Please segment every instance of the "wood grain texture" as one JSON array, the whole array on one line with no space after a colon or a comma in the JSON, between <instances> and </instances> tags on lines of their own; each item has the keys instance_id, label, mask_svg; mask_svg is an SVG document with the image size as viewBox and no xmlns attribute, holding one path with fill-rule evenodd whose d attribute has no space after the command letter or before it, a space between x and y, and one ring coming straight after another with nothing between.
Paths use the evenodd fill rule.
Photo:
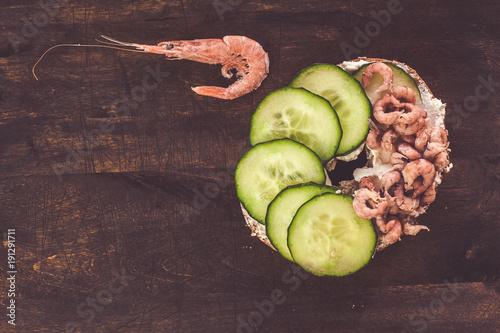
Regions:
<instances>
[{"instance_id":1,"label":"wood grain texture","mask_svg":"<svg viewBox=\"0 0 500 333\"><path fill-rule=\"evenodd\" d=\"M375 1L219 1L231 5L221 21L211 0L157 1L97 0L61 4L56 14L15 50L9 41L9 33L22 34L24 19L33 20L42 7L26 0L0 4L0 228L16 228L18 256L18 325L14 328L6 323L6 247L0 249L1 332L65 332L67 324L84 332L239 332L246 332L241 323L253 317L276 290L283 291L284 301L247 332L267 332L500 332L499 302L500 246L500 177L499 86L492 85L489 96L473 101L485 78L500 84L500 4L496 1L400 1L403 9L354 56L368 56L400 60L414 68L438 97L448 104L447 125L449 130L454 168L444 179L434 204L418 222L430 226L431 232L408 238L379 254L364 268L352 276L336 279L308 276L250 235L240 211L233 180L234 166L248 148L249 117L266 94L287 84L299 69L316 62L339 63L345 60L340 43L355 44L356 32L374 20L372 13L387 9L387 2ZM32 65L47 48L60 43L92 44L102 34L126 41L155 44L159 41L244 35L258 41L270 55L270 74L257 91L230 102L194 95L190 86L229 84L220 74L220 67L184 61L167 61L161 56L92 48L58 48L46 55L37 68L38 82L31 76ZM160 79L127 114L116 101L137 96L146 76L153 84L152 70ZM102 295L111 295L111 302L93 309L85 303ZM109 292L117 273L130 277L118 292ZM110 126L106 134L99 126Z\"/></svg>"}]
</instances>

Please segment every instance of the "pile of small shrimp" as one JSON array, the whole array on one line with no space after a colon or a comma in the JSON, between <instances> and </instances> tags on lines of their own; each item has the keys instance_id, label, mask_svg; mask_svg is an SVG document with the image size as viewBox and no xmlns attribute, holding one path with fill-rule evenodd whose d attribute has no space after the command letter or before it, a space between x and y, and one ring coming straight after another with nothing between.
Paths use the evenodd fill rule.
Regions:
<instances>
[{"instance_id":1,"label":"pile of small shrimp","mask_svg":"<svg viewBox=\"0 0 500 333\"><path fill-rule=\"evenodd\" d=\"M372 150L382 150L390 155L391 170L382 175L380 179L376 176L364 177L360 179L359 188L355 193L353 205L358 217L375 220L379 233L378 251L398 241L402 234L415 235L422 229L430 230L425 226L415 224L415 216L425 212L436 196L436 173L446 172L449 163L447 131L441 126L430 127L427 112L416 105L416 95L411 88L404 86L393 88L392 71L390 67L381 62L369 64L363 74L362 83L365 89L374 73L382 75L384 82L377 92L388 92L373 104L374 121L371 121L371 128L366 141L367 147Z\"/></svg>"}]
</instances>

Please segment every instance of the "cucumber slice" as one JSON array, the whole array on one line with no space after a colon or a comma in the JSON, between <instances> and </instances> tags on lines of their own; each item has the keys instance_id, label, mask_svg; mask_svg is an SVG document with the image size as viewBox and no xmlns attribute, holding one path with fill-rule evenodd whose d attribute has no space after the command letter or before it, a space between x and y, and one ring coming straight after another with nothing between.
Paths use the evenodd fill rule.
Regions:
<instances>
[{"instance_id":1,"label":"cucumber slice","mask_svg":"<svg viewBox=\"0 0 500 333\"><path fill-rule=\"evenodd\" d=\"M288 246L295 262L308 271L319 276L345 276L353 273L367 264L373 255L377 239L376 233L371 221L366 219L362 219L357 216L353 208L353 198L349 196L327 193L313 198L299 208L288 230Z\"/></svg>"},{"instance_id":2,"label":"cucumber slice","mask_svg":"<svg viewBox=\"0 0 500 333\"><path fill-rule=\"evenodd\" d=\"M417 102L421 102L421 96L416 82L405 70L390 62L383 62L387 65L392 69L393 75L393 87L404 86L410 87L416 94ZM382 76L378 75L373 75L368 86L365 91L372 104L374 104L379 98L383 97L383 93L374 93L383 82ZM362 81L362 75L364 71L369 64L365 64L353 73L352 76L361 83Z\"/></svg>"},{"instance_id":3,"label":"cucumber slice","mask_svg":"<svg viewBox=\"0 0 500 333\"><path fill-rule=\"evenodd\" d=\"M305 146L289 139L280 139L255 145L252 149L245 154L236 167L235 176L237 195L244 207L253 218L263 224L265 223L265 218L268 205L283 188L291 185L308 182L314 182L320 184L325 184L326 176L322 164L318 156L311 150Z\"/></svg>"},{"instance_id":4,"label":"cucumber slice","mask_svg":"<svg viewBox=\"0 0 500 333\"><path fill-rule=\"evenodd\" d=\"M343 133L339 147L336 153L337 156L344 156L358 148L364 142L369 130L369 124L368 120L371 116L371 104L366 95L360 83L353 79L352 76L339 67L331 64L314 64L298 73L294 79L290 82L289 86L296 87L302 87L328 100L336 111L339 118Z\"/></svg>"},{"instance_id":5,"label":"cucumber slice","mask_svg":"<svg viewBox=\"0 0 500 333\"><path fill-rule=\"evenodd\" d=\"M342 131L338 117L335 111L327 100L304 89L300 88L285 87L271 93L264 98L257 108L251 119L250 140L252 145L280 138L289 138L305 145L314 151L320 158L324 165L333 158L338 147L342 136Z\"/></svg>"},{"instance_id":6,"label":"cucumber slice","mask_svg":"<svg viewBox=\"0 0 500 333\"><path fill-rule=\"evenodd\" d=\"M293 260L292 256L288 248L287 240L288 236L288 228L293 218L300 206L314 197L326 193L336 193L337 187L318 185L311 182L306 184L302 184L290 186L281 191L271 203L268 207L266 218L266 231L268 238L281 255L292 262Z\"/></svg>"}]
</instances>

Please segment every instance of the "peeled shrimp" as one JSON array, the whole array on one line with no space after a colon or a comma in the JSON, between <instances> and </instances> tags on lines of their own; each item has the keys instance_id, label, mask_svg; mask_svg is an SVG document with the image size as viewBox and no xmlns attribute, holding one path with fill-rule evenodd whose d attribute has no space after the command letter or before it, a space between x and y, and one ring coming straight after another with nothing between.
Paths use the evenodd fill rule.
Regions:
<instances>
[{"instance_id":1,"label":"peeled shrimp","mask_svg":"<svg viewBox=\"0 0 500 333\"><path fill-rule=\"evenodd\" d=\"M447 131L441 127L439 126L437 126L433 128L430 134L430 138L429 141L431 142L435 142L443 144L446 144L448 141L447 135Z\"/></svg>"},{"instance_id":2,"label":"peeled shrimp","mask_svg":"<svg viewBox=\"0 0 500 333\"><path fill-rule=\"evenodd\" d=\"M414 148L409 144L405 142L404 142L397 144L397 151L402 154L406 156L409 160L413 160L421 158L421 154Z\"/></svg>"},{"instance_id":3,"label":"peeled shrimp","mask_svg":"<svg viewBox=\"0 0 500 333\"><path fill-rule=\"evenodd\" d=\"M387 226L388 222L387 220L388 218L384 215L380 215L376 217L375 216L375 221L378 228L381 232L385 234L389 231Z\"/></svg>"},{"instance_id":4,"label":"peeled shrimp","mask_svg":"<svg viewBox=\"0 0 500 333\"><path fill-rule=\"evenodd\" d=\"M380 182L381 189L388 204L388 208L387 212L392 215L396 215L399 211L399 207L397 203L396 192L398 188L402 186L401 182L401 176L400 172L396 171L391 171L384 174L381 179Z\"/></svg>"},{"instance_id":5,"label":"peeled shrimp","mask_svg":"<svg viewBox=\"0 0 500 333\"><path fill-rule=\"evenodd\" d=\"M377 192L369 190L368 188L361 188L355 192L354 198L353 207L357 215L362 218L366 219L370 219L375 217L384 213L384 212L387 207L387 203L385 199L381 198Z\"/></svg>"},{"instance_id":6,"label":"peeled shrimp","mask_svg":"<svg viewBox=\"0 0 500 333\"><path fill-rule=\"evenodd\" d=\"M373 115L377 121L383 124L390 125L395 123L398 118L402 115L402 112L398 110L400 103L396 98L390 94L386 94L374 104L373 109Z\"/></svg>"},{"instance_id":7,"label":"peeled shrimp","mask_svg":"<svg viewBox=\"0 0 500 333\"><path fill-rule=\"evenodd\" d=\"M426 147L427 144L430 138L430 134L428 128L424 127L416 133L415 146L416 149L421 152L425 151Z\"/></svg>"},{"instance_id":8,"label":"peeled shrimp","mask_svg":"<svg viewBox=\"0 0 500 333\"><path fill-rule=\"evenodd\" d=\"M423 157L428 160L433 161L437 155L443 152L447 152L447 145L439 142L429 142L426 147L426 149L423 154Z\"/></svg>"},{"instance_id":9,"label":"peeled shrimp","mask_svg":"<svg viewBox=\"0 0 500 333\"><path fill-rule=\"evenodd\" d=\"M398 137L398 136L392 129L388 129L382 136L381 141L381 148L387 151L395 151L395 148L393 144L395 143Z\"/></svg>"},{"instance_id":10,"label":"peeled shrimp","mask_svg":"<svg viewBox=\"0 0 500 333\"><path fill-rule=\"evenodd\" d=\"M436 156L433 163L436 169L436 171L443 172L449 164L449 156L448 151L445 150L436 155Z\"/></svg>"},{"instance_id":11,"label":"peeled shrimp","mask_svg":"<svg viewBox=\"0 0 500 333\"><path fill-rule=\"evenodd\" d=\"M400 172L396 171L391 171L387 172L381 177L380 184L381 187L384 191L385 192L389 191L390 188L396 184L401 181L401 176Z\"/></svg>"},{"instance_id":12,"label":"peeled shrimp","mask_svg":"<svg viewBox=\"0 0 500 333\"><path fill-rule=\"evenodd\" d=\"M436 196L436 187L433 185L428 187L426 191L423 192L420 198L420 207L422 208L426 207L431 204L435 200Z\"/></svg>"},{"instance_id":13,"label":"peeled shrimp","mask_svg":"<svg viewBox=\"0 0 500 333\"><path fill-rule=\"evenodd\" d=\"M419 206L419 199L417 198L412 198L405 195L401 195L403 196L396 197L396 201L400 210L407 212L412 212L416 210Z\"/></svg>"},{"instance_id":14,"label":"peeled shrimp","mask_svg":"<svg viewBox=\"0 0 500 333\"><path fill-rule=\"evenodd\" d=\"M393 125L393 127L398 134L403 135L412 135L416 133L425 126L426 122L425 118L421 116L421 117L417 119L418 120L413 123L409 124L406 124L402 122L398 122L396 121Z\"/></svg>"},{"instance_id":15,"label":"peeled shrimp","mask_svg":"<svg viewBox=\"0 0 500 333\"><path fill-rule=\"evenodd\" d=\"M415 104L416 102L416 96L414 91L410 88L406 86L399 86L395 88L394 88L392 93L394 97L400 101L401 102Z\"/></svg>"},{"instance_id":16,"label":"peeled shrimp","mask_svg":"<svg viewBox=\"0 0 500 333\"><path fill-rule=\"evenodd\" d=\"M412 145L415 145L416 137L416 135L404 135L400 136L401 139L406 142Z\"/></svg>"},{"instance_id":17,"label":"peeled shrimp","mask_svg":"<svg viewBox=\"0 0 500 333\"><path fill-rule=\"evenodd\" d=\"M401 224L398 218L393 218L388 222L387 222L385 226L387 231L387 233L379 237L379 245L377 246L377 250L379 251L396 242L400 239L401 233Z\"/></svg>"},{"instance_id":18,"label":"peeled shrimp","mask_svg":"<svg viewBox=\"0 0 500 333\"><path fill-rule=\"evenodd\" d=\"M381 62L376 62L367 66L363 73L362 78L362 82L363 88L367 88L372 77L376 73L381 75L383 79L383 84L374 92L379 93L385 91L391 91L393 86L393 74L391 68L387 65Z\"/></svg>"},{"instance_id":19,"label":"peeled shrimp","mask_svg":"<svg viewBox=\"0 0 500 333\"><path fill-rule=\"evenodd\" d=\"M366 144L368 147L369 148L373 150L378 149L381 147L380 137L381 131L371 128L369 132L366 139Z\"/></svg>"},{"instance_id":20,"label":"peeled shrimp","mask_svg":"<svg viewBox=\"0 0 500 333\"><path fill-rule=\"evenodd\" d=\"M447 151L448 143L446 130L439 126L432 129L429 136L429 141L424 152L424 158L431 160L434 160L438 154L442 153ZM445 157L444 154L441 158L440 165L445 162ZM446 163L445 167L449 164Z\"/></svg>"},{"instance_id":21,"label":"peeled shrimp","mask_svg":"<svg viewBox=\"0 0 500 333\"><path fill-rule=\"evenodd\" d=\"M410 160L404 155L398 152L393 152L390 157L390 162L393 166L393 169L396 170L401 171Z\"/></svg>"},{"instance_id":22,"label":"peeled shrimp","mask_svg":"<svg viewBox=\"0 0 500 333\"><path fill-rule=\"evenodd\" d=\"M425 230L429 231L429 229L427 226L415 224L413 224L409 221L407 220L403 222L403 233L406 235L415 236L418 232L422 230Z\"/></svg>"},{"instance_id":23,"label":"peeled shrimp","mask_svg":"<svg viewBox=\"0 0 500 333\"><path fill-rule=\"evenodd\" d=\"M410 162L406 165L402 171L402 173L404 180L404 187L406 191L414 190L413 194L413 198L415 198L419 195L423 193L433 183L435 174L435 168L432 163L425 159L421 159ZM421 176L422 182L414 182Z\"/></svg>"},{"instance_id":24,"label":"peeled shrimp","mask_svg":"<svg viewBox=\"0 0 500 333\"><path fill-rule=\"evenodd\" d=\"M397 122L405 124L411 124L415 122L421 117L422 117L422 113L420 109L416 106L414 104L408 103L401 103L400 106L400 110L404 110L401 115L397 121Z\"/></svg>"}]
</instances>

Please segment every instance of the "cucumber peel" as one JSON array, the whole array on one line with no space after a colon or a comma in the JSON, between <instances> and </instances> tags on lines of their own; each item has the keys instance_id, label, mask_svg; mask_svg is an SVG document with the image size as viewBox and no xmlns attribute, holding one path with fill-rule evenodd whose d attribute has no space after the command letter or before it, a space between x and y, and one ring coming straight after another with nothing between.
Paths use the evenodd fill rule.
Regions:
<instances>
[{"instance_id":1,"label":"cucumber peel","mask_svg":"<svg viewBox=\"0 0 500 333\"><path fill-rule=\"evenodd\" d=\"M343 133L339 147L335 156L344 156L355 150L364 142L369 130L369 119L372 113L372 106L361 84L348 73L336 65L319 63L321 64L315 64L300 71L288 85L292 87L301 87L327 99L335 110L339 118Z\"/></svg>"},{"instance_id":2,"label":"cucumber peel","mask_svg":"<svg viewBox=\"0 0 500 333\"><path fill-rule=\"evenodd\" d=\"M338 117L335 111L327 100L304 89L300 88L285 87L267 95L259 105L252 116L250 130L250 141L252 145L280 138L289 138L305 145L317 153L324 165L333 158L338 148L342 135L342 131Z\"/></svg>"},{"instance_id":3,"label":"cucumber peel","mask_svg":"<svg viewBox=\"0 0 500 333\"><path fill-rule=\"evenodd\" d=\"M351 274L365 266L370 260L375 250L377 236L371 220L359 218L353 208L353 198L347 195L326 193L311 199L301 206L294 217L288 231L288 246L295 262L308 271L319 276L343 276Z\"/></svg>"}]
</instances>

